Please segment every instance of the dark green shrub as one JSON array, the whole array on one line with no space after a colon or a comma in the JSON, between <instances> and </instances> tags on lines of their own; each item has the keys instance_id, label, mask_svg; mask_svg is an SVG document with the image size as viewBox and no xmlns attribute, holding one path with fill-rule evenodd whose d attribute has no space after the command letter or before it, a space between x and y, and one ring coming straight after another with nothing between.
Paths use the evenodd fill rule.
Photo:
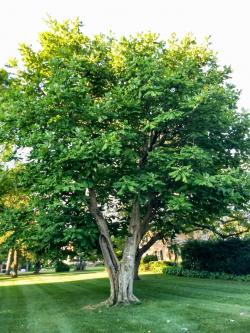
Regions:
<instances>
[{"instance_id":1,"label":"dark green shrub","mask_svg":"<svg viewBox=\"0 0 250 333\"><path fill-rule=\"evenodd\" d=\"M175 267L171 266L167 266L167 267L163 269L163 273L167 274L168 275L179 276L183 276L183 268L178 266Z\"/></svg>"},{"instance_id":2,"label":"dark green shrub","mask_svg":"<svg viewBox=\"0 0 250 333\"><path fill-rule=\"evenodd\" d=\"M220 272L197 271L193 270L183 269L182 267L167 267L163 269L163 273L173 276L180 276L184 277L201 278L218 279L227 280L242 281L246 281L250 282L250 274L244 275L239 275L231 274Z\"/></svg>"},{"instance_id":3,"label":"dark green shrub","mask_svg":"<svg viewBox=\"0 0 250 333\"><path fill-rule=\"evenodd\" d=\"M70 270L70 269L69 265L66 264L61 261L57 261L59 262L56 262L54 268L55 266L55 271L58 272L69 272Z\"/></svg>"},{"instance_id":4,"label":"dark green shrub","mask_svg":"<svg viewBox=\"0 0 250 333\"><path fill-rule=\"evenodd\" d=\"M177 262L171 261L164 261L167 266L177 266L178 265Z\"/></svg>"},{"instance_id":5,"label":"dark green shrub","mask_svg":"<svg viewBox=\"0 0 250 333\"><path fill-rule=\"evenodd\" d=\"M195 240L189 241L182 247L182 263L184 269L214 272L222 272L230 274L241 275L250 274L250 240L248 239L243 240L236 238L232 238L227 240L207 241L199 241Z\"/></svg>"},{"instance_id":6,"label":"dark green shrub","mask_svg":"<svg viewBox=\"0 0 250 333\"><path fill-rule=\"evenodd\" d=\"M144 262L142 263L148 263L154 261L158 261L158 259L156 255L145 255L147 256L143 257L142 261Z\"/></svg>"}]
</instances>

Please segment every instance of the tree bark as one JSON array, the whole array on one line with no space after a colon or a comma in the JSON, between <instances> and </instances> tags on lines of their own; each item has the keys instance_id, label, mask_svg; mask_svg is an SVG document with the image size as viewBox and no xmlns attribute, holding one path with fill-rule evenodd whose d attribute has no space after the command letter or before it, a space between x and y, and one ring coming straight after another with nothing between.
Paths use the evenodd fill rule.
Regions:
<instances>
[{"instance_id":1,"label":"tree bark","mask_svg":"<svg viewBox=\"0 0 250 333\"><path fill-rule=\"evenodd\" d=\"M134 274L135 261L136 251L138 246L141 239L140 234L140 218L139 203L136 202L134 205L132 210L130 223L128 231L129 235L126 240L122 258L120 265L120 274L118 275L119 279L119 289L117 303L120 304L122 303L127 304L132 302L138 303L139 301L137 297L133 294Z\"/></svg>"},{"instance_id":2,"label":"tree bark","mask_svg":"<svg viewBox=\"0 0 250 333\"><path fill-rule=\"evenodd\" d=\"M12 257L13 253L13 249L9 249L8 254L6 265L6 273L4 274L9 275L10 275L11 267Z\"/></svg>"},{"instance_id":3,"label":"tree bark","mask_svg":"<svg viewBox=\"0 0 250 333\"><path fill-rule=\"evenodd\" d=\"M133 209L131 216L131 219L128 232L129 232L129 236L127 236L122 258L120 262L117 259L114 253L112 248L110 246L110 242L101 234L100 241L100 245L104 258L104 262L108 272L110 280L110 296L107 302L110 305L126 305L132 303L139 303L138 299L133 293L134 274L135 256L139 240L139 232L140 228L139 219L139 206L136 204Z\"/></svg>"},{"instance_id":4,"label":"tree bark","mask_svg":"<svg viewBox=\"0 0 250 333\"><path fill-rule=\"evenodd\" d=\"M128 229L128 235L125 244L122 258L120 263L114 251L110 237L107 223L97 203L95 191L93 189L89 189L89 207L91 213L95 219L100 232L100 236L99 240L106 268L109 276L110 284L110 296L106 302L106 304L113 306L114 305L127 304L139 302L138 298L134 296L133 292L134 272L135 258L136 250L141 239L140 230L140 214L139 203L136 202L133 206L131 217Z\"/></svg>"},{"instance_id":5,"label":"tree bark","mask_svg":"<svg viewBox=\"0 0 250 333\"><path fill-rule=\"evenodd\" d=\"M26 265L26 272L30 271L29 270L29 262L27 260Z\"/></svg>"},{"instance_id":6,"label":"tree bark","mask_svg":"<svg viewBox=\"0 0 250 333\"><path fill-rule=\"evenodd\" d=\"M18 276L18 263L19 255L18 250L14 250L14 254L13 265L13 272L14 270L12 277L15 278Z\"/></svg>"},{"instance_id":7,"label":"tree bark","mask_svg":"<svg viewBox=\"0 0 250 333\"><path fill-rule=\"evenodd\" d=\"M137 249L135 260L134 275L134 280L140 280L139 271L140 262L141 262L142 253L140 253Z\"/></svg>"},{"instance_id":8,"label":"tree bark","mask_svg":"<svg viewBox=\"0 0 250 333\"><path fill-rule=\"evenodd\" d=\"M127 246L127 251L124 251L123 258L118 264L113 260L112 255L109 250L109 246L105 238L102 235L100 238L100 244L102 251L104 259L105 266L109 275L110 283L110 296L106 303L112 306L112 305L127 304L135 302L139 302L139 300L134 296L133 291L133 281L134 267L135 249L129 248Z\"/></svg>"}]
</instances>

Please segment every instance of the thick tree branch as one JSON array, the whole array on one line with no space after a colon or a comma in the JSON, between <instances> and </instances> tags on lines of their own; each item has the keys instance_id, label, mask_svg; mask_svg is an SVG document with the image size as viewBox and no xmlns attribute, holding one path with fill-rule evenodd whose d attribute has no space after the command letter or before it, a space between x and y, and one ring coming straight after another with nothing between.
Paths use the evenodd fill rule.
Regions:
<instances>
[{"instance_id":1,"label":"thick tree branch","mask_svg":"<svg viewBox=\"0 0 250 333\"><path fill-rule=\"evenodd\" d=\"M102 235L103 234L109 234L109 232L107 224L105 219L101 211L98 206L96 195L95 191L93 189L89 189L89 208L90 212L95 219L97 223L99 229Z\"/></svg>"},{"instance_id":2,"label":"thick tree branch","mask_svg":"<svg viewBox=\"0 0 250 333\"><path fill-rule=\"evenodd\" d=\"M104 251L103 255L110 259L110 263L116 271L118 269L119 263L117 257L113 248L113 245L111 241L108 227L107 223L101 211L98 206L96 195L95 191L93 189L89 189L89 208L90 212L95 219L97 225L100 232L100 243L103 253Z\"/></svg>"},{"instance_id":3,"label":"thick tree branch","mask_svg":"<svg viewBox=\"0 0 250 333\"><path fill-rule=\"evenodd\" d=\"M149 141L145 146L143 150L143 154L138 164L139 168L143 167L146 164L148 156L148 153L154 150L155 147L159 147L164 146L164 142L166 141L167 136L166 132L165 134L161 134L161 133L156 131L152 131L150 134Z\"/></svg>"},{"instance_id":4,"label":"thick tree branch","mask_svg":"<svg viewBox=\"0 0 250 333\"><path fill-rule=\"evenodd\" d=\"M143 218L141 219L140 224L140 232L141 240L144 234L148 231L149 222L150 223L155 215L153 200L154 199L151 199L148 201L147 208L146 212Z\"/></svg>"},{"instance_id":5,"label":"thick tree branch","mask_svg":"<svg viewBox=\"0 0 250 333\"><path fill-rule=\"evenodd\" d=\"M152 245L156 243L155 242L161 239L162 238L161 233L157 233L153 235L146 244L145 244L140 248L138 248L137 252L140 257L148 250L149 250Z\"/></svg>"},{"instance_id":6,"label":"thick tree branch","mask_svg":"<svg viewBox=\"0 0 250 333\"><path fill-rule=\"evenodd\" d=\"M139 161L138 165L139 167L140 168L144 166L147 160L148 154L151 150L152 151L156 143L157 139L159 135L159 133L154 131L153 130L150 134L149 143L148 141L143 150L143 155Z\"/></svg>"},{"instance_id":7,"label":"thick tree branch","mask_svg":"<svg viewBox=\"0 0 250 333\"><path fill-rule=\"evenodd\" d=\"M216 234L223 239L225 239L231 237L235 237L245 233L249 231L249 228L247 228L244 230L243 230L236 232L225 234L227 233L223 233L217 230L215 227L201 224L195 223L194 222L194 226L198 227L188 231L188 233L200 230L200 231L207 230L211 231Z\"/></svg>"}]
</instances>

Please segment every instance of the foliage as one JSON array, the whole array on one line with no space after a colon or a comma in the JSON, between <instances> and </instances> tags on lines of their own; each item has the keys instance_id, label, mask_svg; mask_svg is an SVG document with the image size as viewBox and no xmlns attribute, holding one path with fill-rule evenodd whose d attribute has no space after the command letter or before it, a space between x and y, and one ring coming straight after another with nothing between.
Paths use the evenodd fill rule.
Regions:
<instances>
[{"instance_id":1,"label":"foliage","mask_svg":"<svg viewBox=\"0 0 250 333\"><path fill-rule=\"evenodd\" d=\"M196 240L188 241L182 248L182 253L183 267L186 269L191 269L201 271L218 272L222 272L240 275L250 273L250 239L231 238L227 240L201 241Z\"/></svg>"},{"instance_id":2,"label":"foliage","mask_svg":"<svg viewBox=\"0 0 250 333\"><path fill-rule=\"evenodd\" d=\"M196 278L200 278L219 279L226 280L243 281L250 282L250 274L241 275L229 274L231 273L218 272L200 271L188 269L183 269L185 268L178 266L180 267L166 267L163 269L163 273L168 275L175 276L191 277Z\"/></svg>"},{"instance_id":3,"label":"foliage","mask_svg":"<svg viewBox=\"0 0 250 333\"><path fill-rule=\"evenodd\" d=\"M137 194L142 202L147 202L149 193L161 193L162 203L168 212L185 212L198 207L218 213L232 203L244 205L246 175L239 170L240 165L246 158L246 146L245 135L247 130L246 113L235 113L238 93L232 85L226 84L231 72L229 68L220 69L208 44L199 45L191 35L180 41L174 36L166 44L153 34L144 34L119 40L97 35L92 40L81 33L79 22L68 22L60 23L50 20L50 31L40 34L41 49L35 52L27 45L21 45L23 67L10 79L11 86L6 97L2 116L4 136L15 141L18 147L31 147L28 175L32 189L46 194L50 205L57 206L62 198L66 200L74 193L74 201L85 202L84 190L90 187L97 188L100 203L110 204L109 195L115 195L125 204ZM151 135L153 140L145 156L145 146ZM143 167L137 168L138 161L143 162ZM11 126L15 126L15 132L11 131Z\"/></svg>"},{"instance_id":4,"label":"foliage","mask_svg":"<svg viewBox=\"0 0 250 333\"><path fill-rule=\"evenodd\" d=\"M147 255L143 257L142 262L144 263L148 263L152 261L158 261L158 259L157 255Z\"/></svg>"},{"instance_id":5,"label":"foliage","mask_svg":"<svg viewBox=\"0 0 250 333\"><path fill-rule=\"evenodd\" d=\"M169 266L177 266L178 265L177 262L173 261L165 261L166 265Z\"/></svg>"},{"instance_id":6,"label":"foliage","mask_svg":"<svg viewBox=\"0 0 250 333\"><path fill-rule=\"evenodd\" d=\"M61 261L57 261L54 266L55 267L55 271L58 272L69 272L70 270L70 266Z\"/></svg>"},{"instance_id":7,"label":"foliage","mask_svg":"<svg viewBox=\"0 0 250 333\"><path fill-rule=\"evenodd\" d=\"M41 201L37 205L37 201L29 198L29 190L23 186L24 184L23 179L26 175L25 164L16 164L13 162L11 167L4 166L1 174L0 207L0 244L5 250L11 248L18 248L29 261L34 263L43 261L46 259L54 260L59 258L64 259L70 254L73 256L84 250L85 257L93 254L93 247L96 252L99 250L96 237L97 231L95 226L88 215L72 205L72 201L68 200L67 207L63 204L52 207L46 207L46 202ZM10 146L6 148L2 152L1 157L10 155L13 150ZM87 222L89 227L86 233L83 232L84 226ZM41 211L47 212L41 215ZM53 226L50 224L53 219Z\"/></svg>"},{"instance_id":8,"label":"foliage","mask_svg":"<svg viewBox=\"0 0 250 333\"><path fill-rule=\"evenodd\" d=\"M164 268L166 268L166 263L163 261L151 261L144 263L144 262L140 264L139 269L140 272L144 272L148 271L158 273L162 273Z\"/></svg>"}]
</instances>

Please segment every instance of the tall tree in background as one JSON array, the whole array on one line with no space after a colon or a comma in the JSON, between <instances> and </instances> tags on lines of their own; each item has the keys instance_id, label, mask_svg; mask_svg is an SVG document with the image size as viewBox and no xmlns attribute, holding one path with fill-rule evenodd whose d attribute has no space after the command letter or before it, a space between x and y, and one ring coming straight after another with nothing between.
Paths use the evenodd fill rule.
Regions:
<instances>
[{"instance_id":1,"label":"tall tree in background","mask_svg":"<svg viewBox=\"0 0 250 333\"><path fill-rule=\"evenodd\" d=\"M162 224L168 223L170 214L178 214L181 220L192 215L197 222L204 214L212 220L227 215L232 208L244 209L249 198L248 177L246 171L249 123L246 112L236 113L238 92L228 81L231 71L229 67L220 68L215 55L209 48L209 43L199 46L191 34L179 41L174 35L167 42L159 40L158 36L152 33L140 34L119 40L101 35L90 38L82 34L79 21L59 23L50 19L50 30L40 34L40 48L36 51L26 45L20 45L22 64L19 68L12 60L12 73L9 78L9 87L1 104L2 140L15 142L15 148L29 147L30 151L27 166L27 176L24 180L37 200L46 204L46 209L60 205L68 206L69 197L74 196L75 204L91 215L99 229L99 240L106 267L109 274L111 290L107 303L112 305L139 301L133 292L133 276L136 250L143 236L156 222ZM114 225L125 231L122 258L118 261L112 242L112 232Z\"/></svg>"},{"instance_id":2,"label":"tall tree in background","mask_svg":"<svg viewBox=\"0 0 250 333\"><path fill-rule=\"evenodd\" d=\"M17 277L18 273L18 261L20 249L28 242L31 232L33 229L33 222L30 217L28 206L28 197L21 188L18 189L16 178L20 170L19 167L9 169L5 167L2 172L0 198L0 246L5 250L9 249L6 263L6 274L10 275L11 265L13 265L13 277Z\"/></svg>"}]
</instances>

